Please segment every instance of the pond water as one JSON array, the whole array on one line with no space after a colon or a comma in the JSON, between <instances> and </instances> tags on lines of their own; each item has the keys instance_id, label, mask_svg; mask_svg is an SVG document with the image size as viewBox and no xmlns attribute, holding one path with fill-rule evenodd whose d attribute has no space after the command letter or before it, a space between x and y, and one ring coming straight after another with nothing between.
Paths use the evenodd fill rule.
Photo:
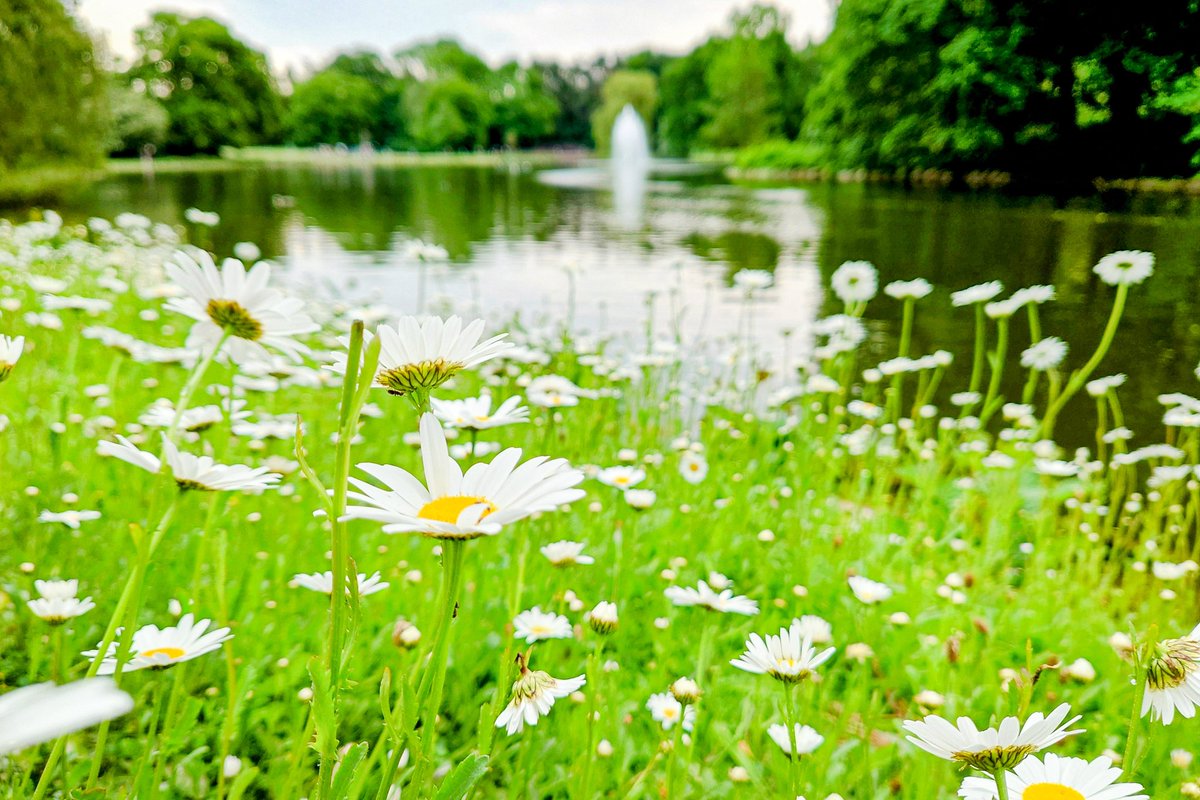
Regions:
<instances>
[{"instance_id":1,"label":"pond water","mask_svg":"<svg viewBox=\"0 0 1200 800\"><path fill-rule=\"evenodd\" d=\"M656 333L721 339L739 331L743 294L732 286L732 275L742 268L773 270L777 284L754 300L753 331L763 352L780 353L786 330L792 356L802 349L814 317L839 310L837 301L822 289L842 261L864 259L879 267L881 282L925 276L938 290L918 306L913 352L947 348L960 360L947 382L951 389L964 388L972 338L972 313L950 307L948 292L996 277L1009 289L1049 282L1058 287L1058 301L1043 308L1043 328L1071 343L1069 366L1080 364L1099 337L1113 293L1090 272L1097 258L1115 249L1145 249L1157 254L1156 275L1134 291L1118 343L1097 374L1126 372L1131 382L1121 393L1139 444L1161 437L1157 393L1198 389L1193 371L1199 357L1200 201L1186 198L1109 196L1066 200L963 194L856 184L773 187L733 185L716 176L674 175L652 178L633 208L598 182L555 173L544 176L515 164L509 167L243 166L222 170L112 176L81 191L61 209L68 220L135 210L159 221L182 225L189 206L219 212L222 223L211 231L191 229L192 238L226 256L239 241L252 241L299 280L337 285L339 291L406 312L437 310L451 297L456 309L502 322L518 311L529 323L572 318L579 329L641 340L651 308ZM881 295L869 308L870 352L882 359L892 356L900 304ZM413 259L408 245L414 238L446 248L450 262L430 265ZM1091 409L1061 420L1060 433L1080 444L1088 441ZM1014 325L1014 360L1029 339L1023 322ZM1008 395L1020 394L1016 370Z\"/></svg>"}]
</instances>

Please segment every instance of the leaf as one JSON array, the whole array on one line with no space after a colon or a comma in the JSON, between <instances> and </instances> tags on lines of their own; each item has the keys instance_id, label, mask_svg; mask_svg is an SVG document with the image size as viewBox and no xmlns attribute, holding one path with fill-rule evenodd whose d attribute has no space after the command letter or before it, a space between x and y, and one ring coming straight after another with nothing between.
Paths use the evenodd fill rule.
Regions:
<instances>
[{"instance_id":1,"label":"leaf","mask_svg":"<svg viewBox=\"0 0 1200 800\"><path fill-rule=\"evenodd\" d=\"M488 770L489 756L482 754L472 754L462 761L448 776L435 796L435 800L462 800Z\"/></svg>"},{"instance_id":2,"label":"leaf","mask_svg":"<svg viewBox=\"0 0 1200 800\"><path fill-rule=\"evenodd\" d=\"M366 742L360 742L351 746L339 763L327 800L338 800L346 795L354 779L356 770L368 751L368 746Z\"/></svg>"},{"instance_id":3,"label":"leaf","mask_svg":"<svg viewBox=\"0 0 1200 800\"><path fill-rule=\"evenodd\" d=\"M240 800L243 795L257 775L259 770L255 767L247 767L242 770L231 784L227 796L227 800Z\"/></svg>"},{"instance_id":4,"label":"leaf","mask_svg":"<svg viewBox=\"0 0 1200 800\"><path fill-rule=\"evenodd\" d=\"M313 687L312 709L316 735L312 746L319 753L333 752L337 748L336 733L336 719L332 701L329 678L318 658L314 656L309 663L308 671L312 679Z\"/></svg>"}]
</instances>

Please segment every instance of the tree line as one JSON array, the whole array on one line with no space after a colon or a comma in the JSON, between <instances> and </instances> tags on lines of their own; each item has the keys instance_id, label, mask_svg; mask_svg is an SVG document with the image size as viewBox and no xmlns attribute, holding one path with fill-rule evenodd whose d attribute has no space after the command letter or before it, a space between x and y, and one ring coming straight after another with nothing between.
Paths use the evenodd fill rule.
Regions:
<instances>
[{"instance_id":1,"label":"tree line","mask_svg":"<svg viewBox=\"0 0 1200 800\"><path fill-rule=\"evenodd\" d=\"M106 154L133 155L145 150L184 155L258 144L327 145L433 151L570 145L606 151L612 120L629 103L645 118L659 154L675 156L739 149L748 165L825 168L991 170L1070 177L1184 176L1195 173L1200 142L1200 0L1156 0L1130 13L1084 0L841 0L829 38L797 49L788 39L788 18L773 5L756 5L734 13L723 29L683 56L648 52L578 64L509 62L496 68L452 39L424 42L385 53L361 51L339 53L315 73L278 80L264 56L215 19L157 12L136 34L137 58L123 73L105 74L98 66L91 42L59 0L0 0L4 46L0 61L0 177L31 164L94 161Z\"/></svg>"}]
</instances>

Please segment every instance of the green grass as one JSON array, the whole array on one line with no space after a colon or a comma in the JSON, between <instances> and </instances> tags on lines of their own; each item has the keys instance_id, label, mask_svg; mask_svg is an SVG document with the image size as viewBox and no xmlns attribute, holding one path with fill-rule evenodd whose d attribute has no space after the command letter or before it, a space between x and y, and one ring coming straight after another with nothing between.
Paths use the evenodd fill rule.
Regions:
<instances>
[{"instance_id":1,"label":"green grass","mask_svg":"<svg viewBox=\"0 0 1200 800\"><path fill-rule=\"evenodd\" d=\"M1179 480L1146 494L1144 464L1067 479L1037 475L1030 447L994 437L1003 428L1019 441L1033 441L1028 427L994 421L989 432L908 413L919 379L904 383L900 434L850 414L843 393L808 393L778 409L751 402L752 387L670 366L642 368L642 380L612 382L593 366L621 356L580 350L570 334L540 339L514 326L511 332L549 354L546 366L490 363L437 390L438 397L464 397L488 387L497 401L521 392L531 375L555 373L606 394L557 411L534 408L531 423L486 432L480 438L585 465L612 466L631 450L658 502L635 513L617 490L588 479L584 500L465 545L463 587L451 643L435 763L446 768L482 751L491 757L473 797L581 797L582 774L591 760L591 797L662 798L673 761L673 797L729 798L791 797L788 761L765 732L784 717L781 685L730 667L749 632L773 633L803 613L829 620L838 654L797 691L799 718L826 738L799 766L800 791L807 797L950 799L964 773L903 742L900 724L934 710L978 722L1070 702L1087 731L1053 749L1089 759L1126 746L1132 669L1107 643L1113 631L1180 636L1196 625L1196 574L1165 584L1133 564L1195 558L1200 492ZM100 287L98 276L118 277L143 290L158 284L171 244L108 243L85 249L65 230L35 250L23 234L0 227L0 265L6 289L0 332L27 336L27 351L0 390L0 410L9 421L0 439L0 518L9 544L0 553L1 623L0 677L6 687L80 677L136 558L133 542L156 524L175 489L161 478L96 453L97 440L140 433L154 450L156 434L131 427L154 399L179 397L186 369L138 362L79 335L83 327L102 323L163 346L182 344L190 321L154 301ZM329 568L330 524L312 515L322 500L296 470L262 495L187 492L148 573L138 623L173 624L169 603L232 628L236 637L221 650L167 671L138 671L122 678L136 709L113 724L96 786L109 797L312 797L318 769L308 700L328 636L328 600L287 584L294 574ZM349 522L349 554L360 572L380 571L392 587L364 599L354 618L339 717L339 744L368 743L343 796L378 798L388 738L382 722L380 685L387 676L393 705L423 673L438 613L439 543ZM603 599L617 602L621 625L606 639L581 704L565 698L537 725L511 738L492 728L496 710L507 700L513 657L528 648L511 637L513 613L537 605L569 616L575 636L534 646L532 666L561 678L583 674L600 645L582 614ZM333 484L340 390L333 379L325 387L247 393L250 410L301 415L310 464L326 486ZM351 460L396 464L420 476L419 455L403 438L418 425L410 403L378 392L379 417L365 418ZM1169 766L1169 750L1195 746L1199 722L1184 720L1169 728L1146 723L1154 735L1136 776L1153 797L1171 796L1194 773ZM703 691L690 744L664 749L675 736L650 718L645 701L681 676L695 677ZM25 608L36 578L76 578L98 608L61 628L51 629ZM706 578L714 570L762 609L753 618L671 606L662 590ZM230 464L295 459L292 440L247 441L221 422L184 446ZM66 294L108 298L114 307L97 315L60 311L61 331L33 326L21 315L41 308L28 274L68 279ZM51 748L48 744L13 755L0 782L0 794L29 798ZM62 771L46 780L57 791L87 783L97 730L73 734ZM822 365L856 396L883 406L885 385L850 381L867 364L851 352ZM332 297L313 297L307 307L325 326L312 345L335 349L353 313L335 313ZM584 542L595 565L553 568L537 549L560 538ZM703 450L711 471L698 486L682 480L673 441L682 436ZM36 521L41 510L96 509L104 515L77 531ZM895 596L874 606L856 600L846 583L856 573L888 584ZM1095 666L1097 679L1080 683L1053 667L1028 684L1038 667L1083 658ZM193 404L216 402L210 392L234 381L230 365L211 368ZM393 645L393 627L400 616L424 632L416 649ZM965 389L971 354L959 354L959 363L937 378ZM242 775L217 786L225 751L241 759ZM926 689L945 696L944 709L920 708L913 698ZM1197 464L1195 430L1169 433ZM1010 470L983 465L994 446L1016 459ZM1092 413L1086 394L1073 400L1068 413ZM587 742L611 742L611 756L595 756ZM590 732L586 707L594 703L600 717ZM1106 415L1119 408L1114 394L1101 403ZM845 435L856 430L870 446L859 448ZM1045 408L1043 379L1033 401Z\"/></svg>"}]
</instances>

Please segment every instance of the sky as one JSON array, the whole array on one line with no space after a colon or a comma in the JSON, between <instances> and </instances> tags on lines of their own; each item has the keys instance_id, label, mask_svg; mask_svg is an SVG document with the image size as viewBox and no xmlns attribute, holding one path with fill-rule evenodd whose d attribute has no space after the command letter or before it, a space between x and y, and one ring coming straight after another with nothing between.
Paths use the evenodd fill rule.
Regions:
<instances>
[{"instance_id":1,"label":"sky","mask_svg":"<svg viewBox=\"0 0 1200 800\"><path fill-rule=\"evenodd\" d=\"M191 15L209 15L224 21L241 38L266 51L274 71L296 70L302 73L318 68L338 51L362 47L388 52L416 41L451 35L495 65L515 57L524 63L540 57L569 62L588 60L595 56L623 54L647 48L674 53L686 52L722 26L733 10L748 6L750 0L475 0L175 0L76 0L76 10L92 31L108 41L109 51L120 60L133 56L133 30L147 21L151 11L169 10ZM772 0L791 17L790 36L796 45L827 35L833 0Z\"/></svg>"}]
</instances>

